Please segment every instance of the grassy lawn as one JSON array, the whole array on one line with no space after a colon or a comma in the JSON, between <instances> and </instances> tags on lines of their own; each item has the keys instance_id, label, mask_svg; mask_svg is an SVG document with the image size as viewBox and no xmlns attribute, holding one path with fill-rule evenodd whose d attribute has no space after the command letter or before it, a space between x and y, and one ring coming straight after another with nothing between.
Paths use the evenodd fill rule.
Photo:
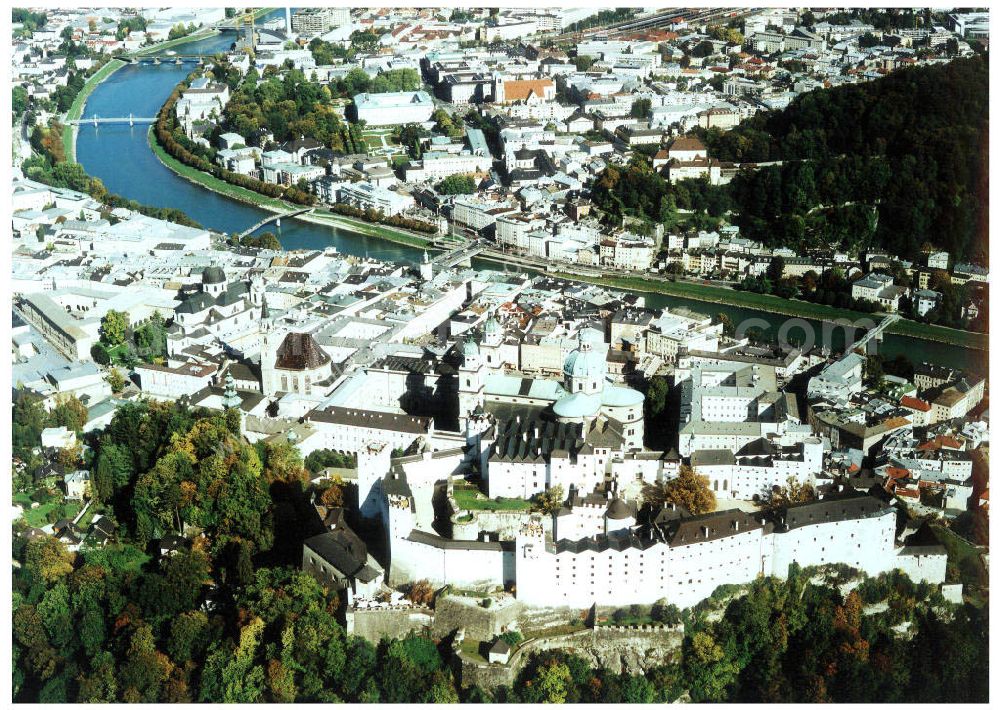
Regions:
<instances>
[{"instance_id":1,"label":"grassy lawn","mask_svg":"<svg viewBox=\"0 0 1000 710\"><path fill-rule=\"evenodd\" d=\"M500 498L493 500L485 497L476 487L466 485L460 486L455 484L454 491L454 497L459 507L464 510L501 511L524 511L529 510L531 506L530 502L524 500Z\"/></svg>"},{"instance_id":2,"label":"grassy lawn","mask_svg":"<svg viewBox=\"0 0 1000 710\"><path fill-rule=\"evenodd\" d=\"M111 569L123 571L138 571L152 558L147 554L135 546L125 544L113 544L100 549L95 549L84 552L84 557L89 561Z\"/></svg>"},{"instance_id":3,"label":"grassy lawn","mask_svg":"<svg viewBox=\"0 0 1000 710\"><path fill-rule=\"evenodd\" d=\"M104 507L96 503L92 503L85 513L80 519L77 524L78 528L85 531L96 515L104 512Z\"/></svg>"},{"instance_id":4,"label":"grassy lawn","mask_svg":"<svg viewBox=\"0 0 1000 710\"><path fill-rule=\"evenodd\" d=\"M545 627L533 630L521 631L525 641L536 638L548 638L567 635L583 630L584 628L582 621L580 622L549 627Z\"/></svg>"},{"instance_id":5,"label":"grassy lawn","mask_svg":"<svg viewBox=\"0 0 1000 710\"><path fill-rule=\"evenodd\" d=\"M75 99L66 115L67 121L80 119L87 99L101 81L121 67L126 63L118 59L112 59L97 72L88 79ZM62 138L66 156L72 163L75 156L73 136L73 127L69 125L64 125Z\"/></svg>"},{"instance_id":6,"label":"grassy lawn","mask_svg":"<svg viewBox=\"0 0 1000 710\"><path fill-rule=\"evenodd\" d=\"M635 615L627 614L617 621L612 615L608 615L606 618L602 617L597 623L601 626L613 626L658 625L649 614L645 614Z\"/></svg>"},{"instance_id":7,"label":"grassy lawn","mask_svg":"<svg viewBox=\"0 0 1000 710\"><path fill-rule=\"evenodd\" d=\"M351 231L359 234L371 236L415 247L427 247L432 241L432 237L424 237L382 225L366 222L326 211L316 211L309 218L319 222L325 222L333 226Z\"/></svg>"},{"instance_id":8,"label":"grassy lawn","mask_svg":"<svg viewBox=\"0 0 1000 710\"><path fill-rule=\"evenodd\" d=\"M878 320L881 316L803 301L784 299L768 294L758 294L711 285L681 281L676 282L652 280L637 276L606 275L600 278L560 272L559 276L569 279L600 284L608 287L673 295L705 302L731 305L790 316L821 320L872 318ZM955 344L963 347L984 350L988 349L988 335L919 323L907 320L898 320L889 327L888 332L907 336Z\"/></svg>"},{"instance_id":9,"label":"grassy lawn","mask_svg":"<svg viewBox=\"0 0 1000 710\"><path fill-rule=\"evenodd\" d=\"M952 344L967 348L987 351L989 344L989 335L985 334L959 330L935 325L925 324L903 319L895 322L888 329L889 333L897 334Z\"/></svg>"},{"instance_id":10,"label":"grassy lawn","mask_svg":"<svg viewBox=\"0 0 1000 710\"><path fill-rule=\"evenodd\" d=\"M485 657L480 653L480 647L485 647L485 643L471 638L465 638L460 644L460 649L470 660L485 664L487 661Z\"/></svg>"},{"instance_id":11,"label":"grassy lawn","mask_svg":"<svg viewBox=\"0 0 1000 710\"><path fill-rule=\"evenodd\" d=\"M29 501L24 507L23 518L28 525L35 528L40 528L49 524L48 517L49 512L53 510L58 510L59 514L57 519L73 519L78 513L80 509L80 504L73 502L65 503L59 503L54 501L46 502L33 509L30 508L31 502Z\"/></svg>"},{"instance_id":12,"label":"grassy lawn","mask_svg":"<svg viewBox=\"0 0 1000 710\"><path fill-rule=\"evenodd\" d=\"M130 352L130 349L127 343L123 343L107 350L112 364L119 366L124 366L126 357Z\"/></svg>"}]
</instances>

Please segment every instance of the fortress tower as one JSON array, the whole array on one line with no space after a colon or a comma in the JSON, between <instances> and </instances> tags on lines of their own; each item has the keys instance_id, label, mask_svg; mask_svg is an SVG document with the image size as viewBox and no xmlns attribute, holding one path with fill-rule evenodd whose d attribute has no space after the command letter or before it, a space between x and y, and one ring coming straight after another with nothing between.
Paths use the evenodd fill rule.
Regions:
<instances>
[{"instance_id":1,"label":"fortress tower","mask_svg":"<svg viewBox=\"0 0 1000 710\"><path fill-rule=\"evenodd\" d=\"M358 500L359 510L362 517L372 519L379 517L382 512L382 480L389 471L390 465L391 450L385 442L370 442L357 451L357 466Z\"/></svg>"}]
</instances>

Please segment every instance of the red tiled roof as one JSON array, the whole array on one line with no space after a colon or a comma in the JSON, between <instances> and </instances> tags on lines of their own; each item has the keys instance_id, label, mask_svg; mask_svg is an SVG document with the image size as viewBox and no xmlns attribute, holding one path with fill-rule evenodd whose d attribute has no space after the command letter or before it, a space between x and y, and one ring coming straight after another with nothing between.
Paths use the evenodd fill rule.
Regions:
<instances>
[{"instance_id":1,"label":"red tiled roof","mask_svg":"<svg viewBox=\"0 0 1000 710\"><path fill-rule=\"evenodd\" d=\"M902 397L900 401L901 406L918 411L927 412L931 410L931 404L911 396L907 395Z\"/></svg>"},{"instance_id":2,"label":"red tiled roof","mask_svg":"<svg viewBox=\"0 0 1000 710\"><path fill-rule=\"evenodd\" d=\"M962 442L954 437L945 435L941 435L916 447L921 451L936 450L942 448L962 449Z\"/></svg>"},{"instance_id":3,"label":"red tiled roof","mask_svg":"<svg viewBox=\"0 0 1000 710\"><path fill-rule=\"evenodd\" d=\"M551 79L541 79L539 80L517 80L504 82L504 95L505 101L521 101L526 99L533 93L540 97L544 96L544 89L555 86Z\"/></svg>"}]
</instances>

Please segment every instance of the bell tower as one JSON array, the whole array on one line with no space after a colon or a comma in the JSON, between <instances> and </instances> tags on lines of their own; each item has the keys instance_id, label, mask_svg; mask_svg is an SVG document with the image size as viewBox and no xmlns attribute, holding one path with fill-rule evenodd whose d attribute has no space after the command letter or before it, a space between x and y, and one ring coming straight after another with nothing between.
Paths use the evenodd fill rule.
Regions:
<instances>
[{"instance_id":1,"label":"bell tower","mask_svg":"<svg viewBox=\"0 0 1000 710\"><path fill-rule=\"evenodd\" d=\"M467 431L469 417L477 407L481 408L485 400L484 393L484 367L481 354L478 346L470 336L463 345L462 350L463 362L459 369L459 423L461 431Z\"/></svg>"}]
</instances>

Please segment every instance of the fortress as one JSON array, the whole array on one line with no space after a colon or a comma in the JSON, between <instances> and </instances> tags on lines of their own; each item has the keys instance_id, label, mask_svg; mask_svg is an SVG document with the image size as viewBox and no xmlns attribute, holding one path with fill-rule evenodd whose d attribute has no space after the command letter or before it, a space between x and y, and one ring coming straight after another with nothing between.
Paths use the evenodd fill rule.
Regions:
<instances>
[{"instance_id":1,"label":"fortress","mask_svg":"<svg viewBox=\"0 0 1000 710\"><path fill-rule=\"evenodd\" d=\"M362 518L381 521L388 551L384 582L394 587L426 578L432 585L489 590L515 588L518 600L528 606L585 608L594 605L651 604L663 598L684 608L707 598L719 585L746 583L762 575L787 576L790 565L844 564L872 575L899 568L916 581L943 582L947 557L941 547L904 544L897 540L896 507L883 498L847 487L815 501L776 511L751 513L735 508L697 516L675 506L639 513L641 485L666 481L679 473L680 455L646 450L642 445L645 424L643 394L609 380L602 340L582 328L563 362L560 380L532 377L505 367L500 329L492 317L486 321L481 344L470 337L460 344L457 394L461 436L435 434L432 428L417 438L416 454L392 457L390 443L374 440L357 449L359 506ZM693 467L708 477L718 499L749 498L751 493L793 476L811 484L823 465L823 442L799 422L792 396L768 391L774 368L717 363L696 367L683 384L682 401L690 415L680 428L687 444L712 445L710 449L686 447ZM492 513L460 512L451 491L456 483L477 471L486 496L523 501L558 486L567 494L562 508L553 514L530 511L527 504ZM454 529L470 524L474 535L440 535L442 497L447 499ZM371 585L354 585L357 594Z\"/></svg>"}]
</instances>

